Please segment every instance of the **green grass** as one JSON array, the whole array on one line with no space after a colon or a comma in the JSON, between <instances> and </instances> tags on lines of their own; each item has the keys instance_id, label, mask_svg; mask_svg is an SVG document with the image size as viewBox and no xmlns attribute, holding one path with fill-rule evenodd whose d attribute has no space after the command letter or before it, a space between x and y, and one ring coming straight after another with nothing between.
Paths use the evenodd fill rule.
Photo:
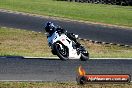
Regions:
<instances>
[{"instance_id":1,"label":"green grass","mask_svg":"<svg viewBox=\"0 0 132 88\"><path fill-rule=\"evenodd\" d=\"M55 82L0 82L0 88L131 88L132 87L132 83L127 83L129 84L125 83L127 84L123 83L125 84L116 84L118 83L114 84L115 83L111 84L113 83L107 84L109 83L105 84L96 84L98 83L94 84L96 83L92 84L81 85L77 85L77 83L73 82L67 82L63 83Z\"/></svg>"},{"instance_id":2,"label":"green grass","mask_svg":"<svg viewBox=\"0 0 132 88\"><path fill-rule=\"evenodd\" d=\"M94 4L82 3L68 2L52 0L0 0L0 8L24 12L37 14L49 16L65 18L79 20L87 21L98 22L110 24L120 25L132 27L132 7L130 6L122 6L112 5Z\"/></svg>"},{"instance_id":3,"label":"green grass","mask_svg":"<svg viewBox=\"0 0 132 88\"><path fill-rule=\"evenodd\" d=\"M38 57L49 56L53 56L49 47L48 48L47 40L46 36L42 33L33 32L29 31L20 30L7 28L2 28L1 26L0 31L0 56L32 56ZM80 41L86 48L89 52L90 53L90 57L102 58L103 56L104 58L117 57L132 58L132 48L128 47L121 47L113 45L106 45L94 44L90 42L86 41Z\"/></svg>"},{"instance_id":4,"label":"green grass","mask_svg":"<svg viewBox=\"0 0 132 88\"><path fill-rule=\"evenodd\" d=\"M46 38L47 37L43 35L35 32L27 31L12 29L14 30L5 28L0 28L0 55L3 56L52 56L51 52L50 54L50 49L47 45Z\"/></svg>"}]
</instances>

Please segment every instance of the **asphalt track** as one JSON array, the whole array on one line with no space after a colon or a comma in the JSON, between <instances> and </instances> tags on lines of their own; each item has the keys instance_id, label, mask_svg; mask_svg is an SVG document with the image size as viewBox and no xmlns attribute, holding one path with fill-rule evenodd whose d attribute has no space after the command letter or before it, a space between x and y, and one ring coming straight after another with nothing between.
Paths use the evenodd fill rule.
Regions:
<instances>
[{"instance_id":1,"label":"asphalt track","mask_svg":"<svg viewBox=\"0 0 132 88\"><path fill-rule=\"evenodd\" d=\"M74 60L62 61L58 59L43 58L41 59L29 59L18 57L7 57L9 58L0 57L0 81L44 81L61 82L76 81L76 76L78 67L81 65L82 65L85 70L86 70L87 74L128 74L132 75L132 60L112 60L94 59L90 59L90 60L85 62L77 60Z\"/></svg>"},{"instance_id":2,"label":"asphalt track","mask_svg":"<svg viewBox=\"0 0 132 88\"><path fill-rule=\"evenodd\" d=\"M65 29L69 31L67 32L72 32L79 35L79 37L96 41L106 42L110 43L123 44L128 45L132 45L132 29L126 29L115 27L106 27L99 25L82 23L80 22L73 21L57 20L52 18L38 17L25 15L12 13L5 12L1 12L0 10L0 26L4 26L16 28L25 29L33 31L42 32L42 24L47 23L45 22L51 21L61 26Z\"/></svg>"}]
</instances>

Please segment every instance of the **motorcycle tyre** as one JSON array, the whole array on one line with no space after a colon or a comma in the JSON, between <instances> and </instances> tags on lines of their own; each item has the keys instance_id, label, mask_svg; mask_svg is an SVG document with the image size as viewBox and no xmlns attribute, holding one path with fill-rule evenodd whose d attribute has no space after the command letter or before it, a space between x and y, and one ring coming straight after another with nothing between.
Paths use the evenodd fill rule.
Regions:
<instances>
[{"instance_id":1,"label":"motorcycle tyre","mask_svg":"<svg viewBox=\"0 0 132 88\"><path fill-rule=\"evenodd\" d=\"M54 50L56 51L56 55L62 60L65 61L69 59L68 56L69 56L68 49L67 50L67 57L63 56L59 51L57 48L57 43L55 43L54 46ZM62 43L62 47L63 45L66 49L66 45L65 47ZM60 44L61 44L61 43L60 42Z\"/></svg>"},{"instance_id":2,"label":"motorcycle tyre","mask_svg":"<svg viewBox=\"0 0 132 88\"><path fill-rule=\"evenodd\" d=\"M89 52L88 55L86 55L82 53L81 54L80 60L82 61L86 61L89 60Z\"/></svg>"}]
</instances>

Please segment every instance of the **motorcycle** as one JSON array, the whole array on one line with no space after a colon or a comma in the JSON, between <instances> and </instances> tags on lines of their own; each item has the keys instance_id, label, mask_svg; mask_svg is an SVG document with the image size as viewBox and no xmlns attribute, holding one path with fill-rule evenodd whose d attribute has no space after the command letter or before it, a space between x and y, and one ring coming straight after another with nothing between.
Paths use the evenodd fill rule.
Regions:
<instances>
[{"instance_id":1,"label":"motorcycle","mask_svg":"<svg viewBox=\"0 0 132 88\"><path fill-rule=\"evenodd\" d=\"M89 54L87 50L85 50L85 48L81 45L78 49L76 46L75 42L68 38L66 34L64 33L60 33L57 31L56 31L51 35L53 36L47 37L47 38L49 46L50 48L51 46L51 51L53 55L57 55L61 60L76 59L80 59L81 61L85 61L89 59ZM77 35L76 36L77 38Z\"/></svg>"}]
</instances>

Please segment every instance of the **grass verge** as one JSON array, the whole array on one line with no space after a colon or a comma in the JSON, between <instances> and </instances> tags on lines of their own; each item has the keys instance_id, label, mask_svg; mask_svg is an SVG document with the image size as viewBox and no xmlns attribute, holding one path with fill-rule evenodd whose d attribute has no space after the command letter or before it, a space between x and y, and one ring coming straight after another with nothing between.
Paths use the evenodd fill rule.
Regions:
<instances>
[{"instance_id":1,"label":"grass verge","mask_svg":"<svg viewBox=\"0 0 132 88\"><path fill-rule=\"evenodd\" d=\"M47 40L46 36L42 33L33 32L24 30L19 30L15 29L5 28L1 27L0 30L0 56L27 56L42 57L46 56L47 57L53 56L49 47L48 48ZM124 58L132 58L132 48L128 47L121 47L113 45L108 45L94 44L90 42L86 41L80 41L82 45L83 44L86 47L90 54L90 57L101 58L109 58L113 57Z\"/></svg>"},{"instance_id":2,"label":"grass verge","mask_svg":"<svg viewBox=\"0 0 132 88\"><path fill-rule=\"evenodd\" d=\"M0 88L131 88L132 87L132 83L124 84L113 84L115 83L111 84L113 83L109 84L90 84L82 85L78 85L75 83L71 82L65 83L51 82L0 82Z\"/></svg>"},{"instance_id":3,"label":"grass verge","mask_svg":"<svg viewBox=\"0 0 132 88\"><path fill-rule=\"evenodd\" d=\"M79 3L72 2L68 2L53 0L0 0L0 8L5 9L13 10L18 11L31 13L43 15L50 16L65 18L73 19L78 20L90 21L95 22L99 22L103 23L119 25L123 26L127 26L132 27L132 7L130 6L123 6L111 5L97 4Z\"/></svg>"},{"instance_id":4,"label":"grass verge","mask_svg":"<svg viewBox=\"0 0 132 88\"><path fill-rule=\"evenodd\" d=\"M3 56L9 56L7 55L11 56L9 55L14 56L52 56L52 54L50 52L50 48L47 46L46 37L45 35L38 33L24 30L10 29L4 28L0 28L0 55Z\"/></svg>"}]
</instances>

